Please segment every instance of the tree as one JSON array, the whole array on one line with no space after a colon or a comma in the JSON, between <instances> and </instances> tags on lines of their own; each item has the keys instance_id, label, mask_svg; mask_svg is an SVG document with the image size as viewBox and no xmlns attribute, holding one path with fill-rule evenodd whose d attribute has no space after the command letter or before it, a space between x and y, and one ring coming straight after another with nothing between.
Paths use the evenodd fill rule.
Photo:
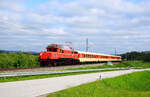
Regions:
<instances>
[{"instance_id":1,"label":"tree","mask_svg":"<svg viewBox=\"0 0 150 97\"><path fill-rule=\"evenodd\" d=\"M143 61L148 62L150 62L150 53L148 53L143 56Z\"/></svg>"}]
</instances>

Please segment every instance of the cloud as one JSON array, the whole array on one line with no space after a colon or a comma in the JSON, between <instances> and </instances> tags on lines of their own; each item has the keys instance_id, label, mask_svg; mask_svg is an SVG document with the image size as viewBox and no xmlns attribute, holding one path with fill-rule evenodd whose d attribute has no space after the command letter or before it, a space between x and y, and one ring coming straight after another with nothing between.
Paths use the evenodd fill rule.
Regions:
<instances>
[{"instance_id":1,"label":"cloud","mask_svg":"<svg viewBox=\"0 0 150 97\"><path fill-rule=\"evenodd\" d=\"M57 28L53 29L43 29L43 32L46 33L50 33L59 34L63 34L63 35L68 33L69 32L65 32L63 28L55 29Z\"/></svg>"},{"instance_id":2,"label":"cloud","mask_svg":"<svg viewBox=\"0 0 150 97\"><path fill-rule=\"evenodd\" d=\"M149 8L150 2L145 0L139 1L133 0L135 1L123 0L108 0L86 0L86 2L82 0L75 0L68 1L54 0L39 2L35 0L32 1L28 0L1 0L0 3L0 48L3 49L25 50L29 51L32 50L39 51L44 49L47 44L54 43L62 43L66 41L71 41L75 44L74 46L80 50L85 50L85 39L87 38L95 45L88 50L96 52L110 53L113 52L109 49L119 48L120 52L125 52L129 50L124 48L125 47L135 50L138 46L140 50L148 49L147 44L149 41L150 35L149 37L150 30L149 25L150 27L150 13ZM35 4L37 6L31 6ZM139 47L142 45L142 48ZM30 2L30 8L29 4Z\"/></svg>"},{"instance_id":3,"label":"cloud","mask_svg":"<svg viewBox=\"0 0 150 97\"><path fill-rule=\"evenodd\" d=\"M0 3L0 9L7 11L10 10L8 11L21 12L26 10L26 9L24 5L22 4L23 2L22 1L24 0L12 0L14 1L10 0L1 0ZM19 2L20 1L22 2Z\"/></svg>"}]
</instances>

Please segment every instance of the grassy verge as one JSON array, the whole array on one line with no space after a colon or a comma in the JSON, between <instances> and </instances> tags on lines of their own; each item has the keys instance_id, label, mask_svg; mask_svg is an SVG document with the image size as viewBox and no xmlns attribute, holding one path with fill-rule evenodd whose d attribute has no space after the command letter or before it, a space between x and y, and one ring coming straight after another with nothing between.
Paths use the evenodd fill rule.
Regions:
<instances>
[{"instance_id":1,"label":"grassy verge","mask_svg":"<svg viewBox=\"0 0 150 97\"><path fill-rule=\"evenodd\" d=\"M132 67L137 67L150 68L150 62L138 61L131 61L127 62L123 62L124 65Z\"/></svg>"},{"instance_id":2,"label":"grassy verge","mask_svg":"<svg viewBox=\"0 0 150 97\"><path fill-rule=\"evenodd\" d=\"M39 75L35 75L25 76L21 76L7 77L0 77L0 83L5 82L19 81L27 80L40 79L45 78L58 77L64 76L75 75L83 74L90 73L103 72L109 71L107 70L103 71L92 71L88 72L87 70L87 72L83 72L69 73L55 74L51 74ZM108 70L111 71L115 71L113 70Z\"/></svg>"},{"instance_id":3,"label":"grassy verge","mask_svg":"<svg viewBox=\"0 0 150 97\"><path fill-rule=\"evenodd\" d=\"M150 97L150 75L150 71L143 71L141 72L136 72L131 74L123 75L118 77L105 79L101 80L98 80L94 82L86 84L80 85L81 86L71 88L54 93L48 95L48 97Z\"/></svg>"},{"instance_id":4,"label":"grassy verge","mask_svg":"<svg viewBox=\"0 0 150 97\"><path fill-rule=\"evenodd\" d=\"M64 70L76 70L89 69L97 69L110 68L124 67L137 67L150 68L150 62L136 61L131 61L129 62L124 62L116 64L111 65L105 64L101 66L90 66L86 67L74 68L70 68Z\"/></svg>"}]
</instances>

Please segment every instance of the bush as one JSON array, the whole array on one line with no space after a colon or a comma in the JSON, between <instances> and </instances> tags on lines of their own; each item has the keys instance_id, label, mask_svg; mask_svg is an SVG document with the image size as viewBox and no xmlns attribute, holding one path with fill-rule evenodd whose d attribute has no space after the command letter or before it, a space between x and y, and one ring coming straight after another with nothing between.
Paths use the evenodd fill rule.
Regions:
<instances>
[{"instance_id":1,"label":"bush","mask_svg":"<svg viewBox=\"0 0 150 97\"><path fill-rule=\"evenodd\" d=\"M147 54L143 56L143 61L148 62L150 62L150 53Z\"/></svg>"},{"instance_id":2,"label":"bush","mask_svg":"<svg viewBox=\"0 0 150 97\"><path fill-rule=\"evenodd\" d=\"M1 69L12 68L23 68L36 67L40 66L38 60L38 56L33 55L29 53L25 54L21 52L17 53L18 54L14 53L10 53L8 54L4 53L0 54L0 67Z\"/></svg>"},{"instance_id":3,"label":"bush","mask_svg":"<svg viewBox=\"0 0 150 97\"><path fill-rule=\"evenodd\" d=\"M0 68L5 68L3 69L10 68L14 68L14 66L13 66L15 63L15 58L8 55L4 53L0 55Z\"/></svg>"}]
</instances>

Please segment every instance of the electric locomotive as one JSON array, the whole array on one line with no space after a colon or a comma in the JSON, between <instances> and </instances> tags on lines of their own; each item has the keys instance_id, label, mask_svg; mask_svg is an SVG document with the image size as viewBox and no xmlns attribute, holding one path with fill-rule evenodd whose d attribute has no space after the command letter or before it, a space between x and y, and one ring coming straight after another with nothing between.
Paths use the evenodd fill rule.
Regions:
<instances>
[{"instance_id":1,"label":"electric locomotive","mask_svg":"<svg viewBox=\"0 0 150 97\"><path fill-rule=\"evenodd\" d=\"M65 45L53 44L49 45L48 45L46 49L47 49L47 51L41 52L39 54L39 60L42 66L51 65L55 66L57 65L64 64L68 63L66 64L72 64L70 63L74 64L79 62L78 57L78 52L73 50L73 49Z\"/></svg>"}]
</instances>

